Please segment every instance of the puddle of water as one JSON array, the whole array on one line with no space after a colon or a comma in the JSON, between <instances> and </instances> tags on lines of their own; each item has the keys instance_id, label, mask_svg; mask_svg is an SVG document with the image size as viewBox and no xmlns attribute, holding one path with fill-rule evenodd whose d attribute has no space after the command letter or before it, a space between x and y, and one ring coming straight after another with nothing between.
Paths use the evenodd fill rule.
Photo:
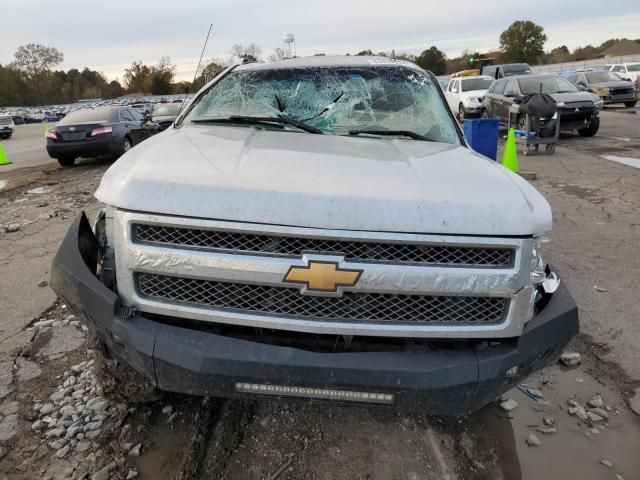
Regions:
<instances>
[{"instance_id":1,"label":"puddle of water","mask_svg":"<svg viewBox=\"0 0 640 480\"><path fill-rule=\"evenodd\" d=\"M158 414L150 427L150 438L153 440L150 446L145 445L145 449L140 457L127 457L134 460L135 468L139 474L138 478L147 479L165 479L174 478L181 466L184 453L184 446L189 444L188 433L187 429L178 424L173 430L167 422L167 416L163 414Z\"/></svg>"},{"instance_id":2,"label":"puddle of water","mask_svg":"<svg viewBox=\"0 0 640 480\"><path fill-rule=\"evenodd\" d=\"M510 413L512 420L495 404L479 412L475 420L494 438L500 463L507 479L522 479L561 478L587 480L604 480L615 479L618 473L628 480L640 478L640 423L626 407L618 395L585 373L579 370L562 371L557 368L532 376L527 384L542 391L545 399L550 403L546 412L534 410L534 402L520 390L514 389L506 395L517 401L519 406ZM600 394L604 400L605 405L612 408L609 421L598 433L591 433L592 427L567 414L569 399L574 398L583 406L596 394ZM543 417L554 417L557 433L546 435L537 431L536 427L544 427ZM542 447L528 447L525 441L532 432L542 441ZM611 461L615 467L610 468L598 463L604 459ZM543 385L544 378L551 379L549 384ZM616 408L621 414L614 415Z\"/></svg>"},{"instance_id":3,"label":"puddle of water","mask_svg":"<svg viewBox=\"0 0 640 480\"><path fill-rule=\"evenodd\" d=\"M601 155L601 158L611 161L619 163L636 168L640 168L640 159L636 158L628 157L623 157L612 155Z\"/></svg>"},{"instance_id":4,"label":"puddle of water","mask_svg":"<svg viewBox=\"0 0 640 480\"><path fill-rule=\"evenodd\" d=\"M576 185L559 182L549 181L549 185L555 189L559 190L569 195L585 200L589 201L595 204L600 204L604 202L604 199L600 196L598 191L582 187Z\"/></svg>"}]
</instances>

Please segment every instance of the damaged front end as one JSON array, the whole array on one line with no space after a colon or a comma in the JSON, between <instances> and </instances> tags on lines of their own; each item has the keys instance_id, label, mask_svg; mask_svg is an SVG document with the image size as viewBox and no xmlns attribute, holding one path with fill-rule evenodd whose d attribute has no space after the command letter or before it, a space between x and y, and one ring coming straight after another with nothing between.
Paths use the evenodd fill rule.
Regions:
<instances>
[{"instance_id":1,"label":"damaged front end","mask_svg":"<svg viewBox=\"0 0 640 480\"><path fill-rule=\"evenodd\" d=\"M105 216L99 217L96 226L97 239L84 213L73 223L54 260L51 281L52 287L73 312L93 330L113 355L143 374L159 389L190 394L229 397L284 397L393 406L403 411L441 415L465 415L492 401L532 372L543 367L555 358L578 331L577 308L564 285L552 281L556 271L547 266L547 279L537 287L538 294L533 318L524 325L521 335L508 338L463 339L395 338L366 335L328 335L207 322L172 315L170 307L163 316L122 305L120 296L114 292L111 246L103 235Z\"/></svg>"}]
</instances>

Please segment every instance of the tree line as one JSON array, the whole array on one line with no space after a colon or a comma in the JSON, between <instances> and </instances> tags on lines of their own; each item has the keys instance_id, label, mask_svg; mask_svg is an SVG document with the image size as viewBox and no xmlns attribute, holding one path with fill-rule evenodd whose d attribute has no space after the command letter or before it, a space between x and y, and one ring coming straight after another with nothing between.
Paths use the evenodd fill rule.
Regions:
<instances>
[{"instance_id":1,"label":"tree line","mask_svg":"<svg viewBox=\"0 0 640 480\"><path fill-rule=\"evenodd\" d=\"M108 99L120 97L128 93L167 95L175 92L175 67L168 57L162 57L156 65L148 66L139 61L135 61L125 70L123 84L116 80L108 81L103 73L86 68L79 70L74 68L67 71L54 70L64 59L64 54L55 48L36 44L29 44L20 47L16 50L13 61L7 65L0 65L0 106L31 106L73 103L84 98L97 98Z\"/></svg>"},{"instance_id":2,"label":"tree line","mask_svg":"<svg viewBox=\"0 0 640 480\"><path fill-rule=\"evenodd\" d=\"M175 82L176 67L168 57L161 57L156 65L147 65L140 61L135 61L125 69L122 83L116 80L108 81L102 73L88 69L52 70L64 60L63 54L55 48L34 44L20 46L15 52L13 62L4 66L0 64L0 106L27 106L72 103L82 98L115 98L126 94L163 95L195 91L239 58L250 61L277 61L286 58L286 52L279 48L264 58L258 44L252 43L246 45L236 44L231 48L229 57L208 59L198 71L194 82L186 81ZM375 53L369 49L362 50L354 55L383 55L411 61L437 75L451 73L476 66L478 57L494 57L497 63L527 62L531 65L578 61L599 58L605 50L621 40L611 39L596 47L589 45L577 48L572 52L565 46L555 48L549 52L543 51L547 38L543 27L527 20L514 22L499 35L499 50L482 54L474 51L464 51L459 57L447 58L443 51L433 45L416 55L406 53L384 52ZM640 43L640 39L634 41Z\"/></svg>"}]
</instances>

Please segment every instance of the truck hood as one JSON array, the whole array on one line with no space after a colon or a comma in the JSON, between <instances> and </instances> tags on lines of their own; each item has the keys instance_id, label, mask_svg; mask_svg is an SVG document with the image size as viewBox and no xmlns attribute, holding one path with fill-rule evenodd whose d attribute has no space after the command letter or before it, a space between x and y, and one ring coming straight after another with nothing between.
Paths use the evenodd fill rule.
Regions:
<instances>
[{"instance_id":1,"label":"truck hood","mask_svg":"<svg viewBox=\"0 0 640 480\"><path fill-rule=\"evenodd\" d=\"M496 163L462 146L431 142L400 139L322 135L284 131L261 130L256 128L206 125L171 128L134 147L106 171L95 197L107 205L134 211L211 219L315 228L392 232L502 236L526 236L550 230L552 221L549 204L530 184Z\"/></svg>"},{"instance_id":2,"label":"truck hood","mask_svg":"<svg viewBox=\"0 0 640 480\"><path fill-rule=\"evenodd\" d=\"M628 81L620 80L622 81L610 81L591 83L589 86L592 88L633 88L633 84Z\"/></svg>"},{"instance_id":3,"label":"truck hood","mask_svg":"<svg viewBox=\"0 0 640 480\"><path fill-rule=\"evenodd\" d=\"M595 94L590 92L584 91L577 92L554 93L550 96L557 102L573 102L588 101L597 102L601 99Z\"/></svg>"}]
</instances>

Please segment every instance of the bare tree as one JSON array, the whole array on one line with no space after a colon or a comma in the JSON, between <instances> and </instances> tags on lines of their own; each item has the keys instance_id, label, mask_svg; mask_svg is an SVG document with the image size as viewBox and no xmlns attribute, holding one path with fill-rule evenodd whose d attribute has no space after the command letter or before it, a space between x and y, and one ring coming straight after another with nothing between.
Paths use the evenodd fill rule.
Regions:
<instances>
[{"instance_id":1,"label":"bare tree","mask_svg":"<svg viewBox=\"0 0 640 480\"><path fill-rule=\"evenodd\" d=\"M262 50L258 45L252 42L252 43L246 46L239 44L234 44L230 51L231 54L237 57L244 59L252 58L259 61Z\"/></svg>"},{"instance_id":2,"label":"bare tree","mask_svg":"<svg viewBox=\"0 0 640 480\"><path fill-rule=\"evenodd\" d=\"M276 48L274 52L267 57L267 61L271 62L283 60L287 58L287 54L284 50L280 48Z\"/></svg>"}]
</instances>

